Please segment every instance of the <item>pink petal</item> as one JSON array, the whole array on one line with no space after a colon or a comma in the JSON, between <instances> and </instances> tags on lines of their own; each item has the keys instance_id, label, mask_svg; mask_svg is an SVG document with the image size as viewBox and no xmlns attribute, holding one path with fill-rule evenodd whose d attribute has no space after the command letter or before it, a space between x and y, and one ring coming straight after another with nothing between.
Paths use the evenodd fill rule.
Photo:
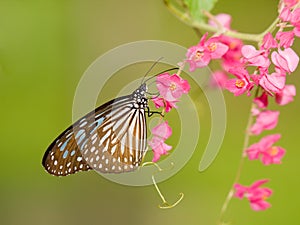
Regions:
<instances>
[{"instance_id":1,"label":"pink petal","mask_svg":"<svg viewBox=\"0 0 300 225\"><path fill-rule=\"evenodd\" d=\"M254 183L250 185L249 189L253 191L255 189L256 189L266 183L270 181L267 179L260 179L262 180L258 180L254 182Z\"/></svg>"},{"instance_id":2,"label":"pink petal","mask_svg":"<svg viewBox=\"0 0 300 225\"><path fill-rule=\"evenodd\" d=\"M284 7L280 13L279 18L283 21L289 21L291 18L291 12L289 7Z\"/></svg>"},{"instance_id":3,"label":"pink petal","mask_svg":"<svg viewBox=\"0 0 300 225\"><path fill-rule=\"evenodd\" d=\"M153 103L154 103L156 108L164 107L164 103L163 98L156 97L151 99Z\"/></svg>"},{"instance_id":4,"label":"pink petal","mask_svg":"<svg viewBox=\"0 0 300 225\"><path fill-rule=\"evenodd\" d=\"M296 5L299 1L297 0L284 0L285 5L289 7L290 8Z\"/></svg>"},{"instance_id":5,"label":"pink petal","mask_svg":"<svg viewBox=\"0 0 300 225\"><path fill-rule=\"evenodd\" d=\"M273 53L272 51L271 57L272 61L274 64L274 65L278 67L282 70L287 71L285 72L290 72L288 66L287 60L280 55L279 53L274 51Z\"/></svg>"},{"instance_id":6,"label":"pink petal","mask_svg":"<svg viewBox=\"0 0 300 225\"><path fill-rule=\"evenodd\" d=\"M268 92L272 94L272 92L277 93L281 91L284 87L286 78L285 75L276 73L274 73L270 75L266 75L261 78L259 82L260 86L261 86Z\"/></svg>"},{"instance_id":7,"label":"pink petal","mask_svg":"<svg viewBox=\"0 0 300 225\"><path fill-rule=\"evenodd\" d=\"M260 154L260 152L261 154L260 149L258 144L254 144L252 145L244 151L247 153L249 160L254 160L259 159Z\"/></svg>"},{"instance_id":8,"label":"pink petal","mask_svg":"<svg viewBox=\"0 0 300 225\"><path fill-rule=\"evenodd\" d=\"M263 39L262 48L267 49L276 48L278 44L277 44L276 40L275 40L270 32L268 32L264 37Z\"/></svg>"},{"instance_id":9,"label":"pink petal","mask_svg":"<svg viewBox=\"0 0 300 225\"><path fill-rule=\"evenodd\" d=\"M166 105L165 106L166 113L167 113L173 108L177 108L176 103L177 102L179 101L169 101L165 100Z\"/></svg>"},{"instance_id":10,"label":"pink petal","mask_svg":"<svg viewBox=\"0 0 300 225\"><path fill-rule=\"evenodd\" d=\"M296 95L296 89L294 85L287 85L280 91L282 92L276 93L276 102L280 105L285 105L289 103L294 100L294 96Z\"/></svg>"},{"instance_id":11,"label":"pink petal","mask_svg":"<svg viewBox=\"0 0 300 225\"><path fill-rule=\"evenodd\" d=\"M277 126L279 114L279 111L275 111L267 110L268 111L264 111L259 114L254 125L250 128L250 132L255 135L259 135L263 130L269 130L273 129Z\"/></svg>"},{"instance_id":12,"label":"pink petal","mask_svg":"<svg viewBox=\"0 0 300 225\"><path fill-rule=\"evenodd\" d=\"M280 140L281 136L280 134L271 134L273 135L268 135L260 139L259 144L261 148L262 151L264 151L271 147L273 144L279 140Z\"/></svg>"},{"instance_id":13,"label":"pink petal","mask_svg":"<svg viewBox=\"0 0 300 225\"><path fill-rule=\"evenodd\" d=\"M293 31L295 35L295 36L300 37L300 26L296 26Z\"/></svg>"},{"instance_id":14,"label":"pink petal","mask_svg":"<svg viewBox=\"0 0 300 225\"><path fill-rule=\"evenodd\" d=\"M268 105L268 94L265 92L263 92L261 96L254 99L253 102L256 103L259 108L266 108Z\"/></svg>"},{"instance_id":15,"label":"pink petal","mask_svg":"<svg viewBox=\"0 0 300 225\"><path fill-rule=\"evenodd\" d=\"M277 164L281 164L281 159L284 157L286 150L278 146L273 146L275 147L270 148L266 151L264 152L262 157L261 160L262 161L264 165ZM274 150L272 149L276 149L275 153Z\"/></svg>"},{"instance_id":16,"label":"pink petal","mask_svg":"<svg viewBox=\"0 0 300 225\"><path fill-rule=\"evenodd\" d=\"M208 32L206 32L202 37L200 40L200 43L199 41L198 46L204 46L204 44L206 41L207 35L208 37Z\"/></svg>"},{"instance_id":17,"label":"pink petal","mask_svg":"<svg viewBox=\"0 0 300 225\"><path fill-rule=\"evenodd\" d=\"M299 58L297 54L292 50L294 49L288 48L286 49L283 50L283 51L279 49L278 51L281 56L286 59L287 63L288 63L288 67L290 72L294 72L297 67L299 62Z\"/></svg>"},{"instance_id":18,"label":"pink petal","mask_svg":"<svg viewBox=\"0 0 300 225\"><path fill-rule=\"evenodd\" d=\"M233 93L234 93L235 96L238 96L246 92L247 91L246 84L244 87L240 88L237 87L236 84L237 79L229 79L225 84L224 88ZM242 81L246 82L245 80Z\"/></svg>"},{"instance_id":19,"label":"pink petal","mask_svg":"<svg viewBox=\"0 0 300 225\"><path fill-rule=\"evenodd\" d=\"M248 59L251 58L255 57L261 54L261 51L257 51L255 47L251 45L244 45L241 50L243 56Z\"/></svg>"},{"instance_id":20,"label":"pink petal","mask_svg":"<svg viewBox=\"0 0 300 225\"><path fill-rule=\"evenodd\" d=\"M236 197L242 199L247 191L248 191L248 188L240 184L234 184L235 191L236 191L234 195Z\"/></svg>"},{"instance_id":21,"label":"pink petal","mask_svg":"<svg viewBox=\"0 0 300 225\"><path fill-rule=\"evenodd\" d=\"M286 31L284 32L277 32L276 37L276 39L280 41L280 46L284 48L288 48L291 47L294 41L294 36L295 36L293 31Z\"/></svg>"},{"instance_id":22,"label":"pink petal","mask_svg":"<svg viewBox=\"0 0 300 225\"><path fill-rule=\"evenodd\" d=\"M215 15L215 19L224 27L228 29L230 29L231 20L231 16L228 14L220 13L222 14ZM209 21L209 25L216 27L217 27L217 25L214 21L210 19Z\"/></svg>"},{"instance_id":23,"label":"pink petal","mask_svg":"<svg viewBox=\"0 0 300 225\"><path fill-rule=\"evenodd\" d=\"M255 211L260 211L265 210L271 207L271 204L261 199L259 200L250 202L250 204L251 208Z\"/></svg>"},{"instance_id":24,"label":"pink petal","mask_svg":"<svg viewBox=\"0 0 300 225\"><path fill-rule=\"evenodd\" d=\"M211 44L216 47L213 48L214 50L209 51L210 55L211 58L214 59L219 59L227 52L229 48L228 46L224 44L219 42L214 42L216 43L211 43Z\"/></svg>"},{"instance_id":25,"label":"pink petal","mask_svg":"<svg viewBox=\"0 0 300 225\"><path fill-rule=\"evenodd\" d=\"M172 130L170 126L169 126L167 121L164 122L158 125L153 128L152 129L152 134L156 136L160 137L164 140L165 140L171 136L172 132Z\"/></svg>"},{"instance_id":26,"label":"pink petal","mask_svg":"<svg viewBox=\"0 0 300 225\"><path fill-rule=\"evenodd\" d=\"M167 154L168 151L172 149L172 146L170 146L164 143L164 140L162 138L156 137L155 136L148 142L153 151L154 155L153 159L151 160L154 162L158 161L161 155L163 155Z\"/></svg>"},{"instance_id":27,"label":"pink petal","mask_svg":"<svg viewBox=\"0 0 300 225\"><path fill-rule=\"evenodd\" d=\"M295 26L297 26L300 21L300 8L295 9L293 12L292 11L290 22Z\"/></svg>"}]
</instances>

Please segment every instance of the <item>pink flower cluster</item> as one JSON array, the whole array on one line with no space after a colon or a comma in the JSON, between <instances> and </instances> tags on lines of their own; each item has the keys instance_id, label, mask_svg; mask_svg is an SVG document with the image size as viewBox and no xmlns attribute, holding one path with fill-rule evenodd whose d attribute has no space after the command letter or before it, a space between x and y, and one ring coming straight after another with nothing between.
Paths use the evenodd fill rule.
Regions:
<instances>
[{"instance_id":1,"label":"pink flower cluster","mask_svg":"<svg viewBox=\"0 0 300 225\"><path fill-rule=\"evenodd\" d=\"M160 108L160 107L164 108L165 112L167 113L173 108L177 108L176 104L181 96L188 93L190 89L189 83L176 74L171 75L168 73L164 73L157 76L156 81L156 85L158 90L160 94L152 98L152 100L156 108ZM157 162L160 158L161 155L167 154L172 147L166 144L165 141L172 135L172 130L167 121L165 121L154 127L152 130L153 137L148 143L151 148L152 148L154 156L152 160L153 162Z\"/></svg>"},{"instance_id":2,"label":"pink flower cluster","mask_svg":"<svg viewBox=\"0 0 300 225\"><path fill-rule=\"evenodd\" d=\"M260 187L262 185L267 182L269 181L265 179L263 180L259 180L255 182L251 185L249 187L238 184L235 184L234 187L236 191L234 196L241 199L245 197L249 200L251 208L256 211L264 210L270 207L272 205L271 204L265 201L272 194L272 190L268 188L264 188Z\"/></svg>"},{"instance_id":3,"label":"pink flower cluster","mask_svg":"<svg viewBox=\"0 0 300 225\"><path fill-rule=\"evenodd\" d=\"M279 16L279 19L280 17L281 21L286 22L286 25L291 25L294 27L292 31L291 30L290 35L295 35L298 37L300 37L300 8L295 8L299 2L298 0L283 0L284 4ZM285 41L284 39L283 41Z\"/></svg>"},{"instance_id":4,"label":"pink flower cluster","mask_svg":"<svg viewBox=\"0 0 300 225\"><path fill-rule=\"evenodd\" d=\"M256 120L247 132L252 135L260 135L263 131L274 129L277 125L280 112L268 109L269 98L274 98L277 105L285 105L293 101L296 91L295 85L286 85L287 76L296 70L299 62L299 57L292 48L294 42L295 36L300 37L300 15L299 0L283 0L281 5L277 32L273 35L268 32L263 38L258 49L251 45L243 45L242 41L224 35L207 38L207 32L201 39L199 44L188 49L186 62L190 64L190 71L203 67L208 65L211 59L221 59L222 70L214 72L211 81L212 86L218 86L231 92L236 96L244 94L251 96L254 89L256 93L253 100L255 107L252 108L252 115ZM259 142L253 144L245 150L245 156L248 156L249 160L260 160L264 165L279 164L284 156L286 151L281 147L273 145L281 138L281 134L272 134L262 138ZM260 180L248 187L238 184L233 185L236 190L235 196L239 198L246 197L250 202L252 210L263 210L269 208L270 204L265 201L272 193L271 189L259 187L268 180ZM215 17L225 30L230 30L231 17L226 14L220 14ZM206 49L213 43L213 53ZM214 21L209 21L210 26L218 26Z\"/></svg>"},{"instance_id":5,"label":"pink flower cluster","mask_svg":"<svg viewBox=\"0 0 300 225\"><path fill-rule=\"evenodd\" d=\"M186 60L190 65L190 70L191 72L195 70L196 68L200 68L204 67L208 65L212 59L219 59L228 51L229 47L221 42L219 37L213 37L206 40L208 35L208 33L206 33L201 39L199 43L195 46L190 47L186 55L187 59Z\"/></svg>"}]
</instances>

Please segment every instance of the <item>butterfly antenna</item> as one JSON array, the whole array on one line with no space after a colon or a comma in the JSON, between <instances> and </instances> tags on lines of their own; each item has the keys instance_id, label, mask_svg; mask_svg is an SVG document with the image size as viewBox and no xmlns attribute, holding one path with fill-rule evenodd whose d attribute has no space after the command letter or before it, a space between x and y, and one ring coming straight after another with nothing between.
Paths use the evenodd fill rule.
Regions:
<instances>
[{"instance_id":1,"label":"butterfly antenna","mask_svg":"<svg viewBox=\"0 0 300 225\"><path fill-rule=\"evenodd\" d=\"M164 58L163 57L159 57L161 58L158 58L156 62L154 63L153 64L148 70L144 76L142 81L141 84L143 84L146 76L151 72L151 71L158 63L160 61Z\"/></svg>"},{"instance_id":2,"label":"butterfly antenna","mask_svg":"<svg viewBox=\"0 0 300 225\"><path fill-rule=\"evenodd\" d=\"M152 79L157 76L164 73L174 70L178 70L180 68L177 67L173 67L175 68L171 68L163 71L152 76L145 80L143 78L143 83L145 83L149 80Z\"/></svg>"}]
</instances>

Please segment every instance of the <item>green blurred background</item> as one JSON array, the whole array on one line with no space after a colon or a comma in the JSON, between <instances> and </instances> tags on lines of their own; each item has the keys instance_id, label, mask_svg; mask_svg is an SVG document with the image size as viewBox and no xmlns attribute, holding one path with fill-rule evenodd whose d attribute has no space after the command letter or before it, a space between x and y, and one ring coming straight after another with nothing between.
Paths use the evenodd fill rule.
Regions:
<instances>
[{"instance_id":1,"label":"green blurred background","mask_svg":"<svg viewBox=\"0 0 300 225\"><path fill-rule=\"evenodd\" d=\"M215 224L223 201L232 183L240 155L250 102L246 96L236 98L225 92L228 116L226 136L220 153L209 169L202 173L198 172L198 165L209 134L210 125L209 121L210 113L204 97L197 97L198 91L194 90L192 96L201 110L199 114L202 130L199 144L193 157L185 167L172 178L159 184L162 190L170 202L175 202L179 192L185 192L185 199L176 207L167 211L157 208L160 200L152 186L144 187L133 187L123 186L110 182L93 172L79 174L62 178L53 177L46 173L41 165L41 159L48 145L58 134L72 122L72 102L76 87L84 71L97 57L118 45L138 40L153 39L174 42L186 47L193 45L199 41L193 29L180 22L168 12L162 1L156 0L101 1L91 0L80 1L72 0L24 0L0 0L0 81L1 119L0 130L1 134L0 193L0 224L41 224L46 225L59 224L174 224L187 224L194 225ZM263 212L252 212L246 200L241 201L234 199L230 205L226 217L233 224L300 224L299 207L300 198L299 191L300 180L299 171L299 115L300 103L296 97L294 102L287 106L281 107L280 123L274 132L281 132L283 137L279 144L288 150L282 165L263 166L260 162L247 162L241 180L242 184L249 184L258 179L269 177L272 181L266 185L274 189L274 194L270 199L273 207ZM233 16L232 28L243 32L256 33L263 31L276 16L277 0L261 0L243 1L220 0L212 13L227 12ZM299 85L299 69L289 77L287 82ZM299 41L295 42L295 51L300 53ZM109 94L101 100L100 103L110 98ZM144 68L136 73L143 74ZM123 85L124 80L120 80L118 84ZM174 137L169 143L175 142Z\"/></svg>"}]
</instances>

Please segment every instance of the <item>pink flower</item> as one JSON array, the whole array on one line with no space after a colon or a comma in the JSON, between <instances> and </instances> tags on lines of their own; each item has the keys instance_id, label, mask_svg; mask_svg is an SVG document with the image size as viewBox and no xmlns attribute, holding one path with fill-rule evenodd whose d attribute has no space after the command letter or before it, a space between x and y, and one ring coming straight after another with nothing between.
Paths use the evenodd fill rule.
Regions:
<instances>
[{"instance_id":1,"label":"pink flower","mask_svg":"<svg viewBox=\"0 0 300 225\"><path fill-rule=\"evenodd\" d=\"M171 135L172 134L172 130L170 126L169 126L167 121L164 122L156 126L151 130L153 135L163 139L164 140L168 139Z\"/></svg>"},{"instance_id":2,"label":"pink flower","mask_svg":"<svg viewBox=\"0 0 300 225\"><path fill-rule=\"evenodd\" d=\"M292 7L296 5L299 1L300 0L284 0L285 5L289 7Z\"/></svg>"},{"instance_id":3,"label":"pink flower","mask_svg":"<svg viewBox=\"0 0 300 225\"><path fill-rule=\"evenodd\" d=\"M249 96L250 92L253 87L253 83L250 81L250 77L247 71L247 70L241 67L237 67L239 68L232 68L229 72L233 74L238 78L234 79L230 79L226 82L225 87L228 90L233 93L234 93L235 96L238 96L246 92L248 92L248 94Z\"/></svg>"},{"instance_id":4,"label":"pink flower","mask_svg":"<svg viewBox=\"0 0 300 225\"><path fill-rule=\"evenodd\" d=\"M265 89L268 93L272 94L272 92L277 93L278 93L283 89L285 84L286 76L280 73L275 72L270 75L267 74L263 76L262 77L259 81L259 85Z\"/></svg>"},{"instance_id":5,"label":"pink flower","mask_svg":"<svg viewBox=\"0 0 300 225\"><path fill-rule=\"evenodd\" d=\"M300 23L300 8L298 8L294 10L291 14L291 18L290 20L291 24L297 27L299 27Z\"/></svg>"},{"instance_id":6,"label":"pink flower","mask_svg":"<svg viewBox=\"0 0 300 225\"><path fill-rule=\"evenodd\" d=\"M155 136L147 143L149 144L153 151L154 156L152 160L152 162L156 162L160 159L161 155L164 155L168 153L168 151L172 149L172 146L170 146L164 143L164 140L162 138L156 137Z\"/></svg>"},{"instance_id":7,"label":"pink flower","mask_svg":"<svg viewBox=\"0 0 300 225\"><path fill-rule=\"evenodd\" d=\"M225 88L225 85L228 79L228 77L224 71L216 71L214 72L213 73L211 79L210 84L212 87L216 87Z\"/></svg>"},{"instance_id":8,"label":"pink flower","mask_svg":"<svg viewBox=\"0 0 300 225\"><path fill-rule=\"evenodd\" d=\"M271 33L269 32L264 36L262 44L261 48L262 47L264 49L268 50L272 48L276 48L278 45L276 41L273 37Z\"/></svg>"},{"instance_id":9,"label":"pink flower","mask_svg":"<svg viewBox=\"0 0 300 225\"><path fill-rule=\"evenodd\" d=\"M272 192L272 190L268 188L264 188L260 187L262 185L267 182L269 181L265 179L263 180L259 180L255 182L250 186L249 187L241 185L242 184L235 184L234 187L236 191L234 196L241 199L244 197L248 199L250 203L251 208L256 211L264 210L270 207L272 205L264 200L271 196Z\"/></svg>"},{"instance_id":10,"label":"pink flower","mask_svg":"<svg viewBox=\"0 0 300 225\"><path fill-rule=\"evenodd\" d=\"M287 48L283 50L278 49L278 53L274 51L271 56L272 60L272 61L276 67L277 67L284 71L289 73L294 72L298 65L299 59L298 55L290 48Z\"/></svg>"},{"instance_id":11,"label":"pink flower","mask_svg":"<svg viewBox=\"0 0 300 225\"><path fill-rule=\"evenodd\" d=\"M259 113L259 115L257 116L255 124L250 128L250 132L255 135L259 135L262 131L266 130L270 130L274 129L277 125L280 112L279 111L275 111L267 110Z\"/></svg>"},{"instance_id":12,"label":"pink flower","mask_svg":"<svg viewBox=\"0 0 300 225\"><path fill-rule=\"evenodd\" d=\"M286 21L290 21L291 17L291 12L289 7L284 7L280 13L279 18L283 21L288 22Z\"/></svg>"},{"instance_id":13,"label":"pink flower","mask_svg":"<svg viewBox=\"0 0 300 225\"><path fill-rule=\"evenodd\" d=\"M293 31L295 35L295 36L300 37L300 25L299 27L295 27Z\"/></svg>"},{"instance_id":14,"label":"pink flower","mask_svg":"<svg viewBox=\"0 0 300 225\"><path fill-rule=\"evenodd\" d=\"M276 93L275 97L277 104L281 105L285 105L293 101L294 100L293 98L296 94L296 89L294 85L286 85L280 92Z\"/></svg>"},{"instance_id":15,"label":"pink flower","mask_svg":"<svg viewBox=\"0 0 300 225\"><path fill-rule=\"evenodd\" d=\"M176 104L177 100L173 101L168 101L163 98L157 97L153 97L152 100L155 105L156 108L160 108L161 107L165 108L165 112L167 113L173 108L177 108Z\"/></svg>"},{"instance_id":16,"label":"pink flower","mask_svg":"<svg viewBox=\"0 0 300 225\"><path fill-rule=\"evenodd\" d=\"M253 100L259 108L266 108L268 105L268 94L265 92L263 92L261 96L256 98Z\"/></svg>"},{"instance_id":17,"label":"pink flower","mask_svg":"<svg viewBox=\"0 0 300 225\"><path fill-rule=\"evenodd\" d=\"M153 128L152 131L153 136L151 140L148 143L151 148L152 148L154 155L153 159L152 160L153 162L157 162L160 158L161 155L164 155L168 153L168 151L172 149L172 146L170 146L164 143L166 139L170 137L172 133L172 130L167 121L166 121L162 123Z\"/></svg>"},{"instance_id":18,"label":"pink flower","mask_svg":"<svg viewBox=\"0 0 300 225\"><path fill-rule=\"evenodd\" d=\"M186 60L190 65L190 70L191 72L198 68L204 67L208 65L211 59L216 59L220 58L227 52L228 48L228 46L224 44L219 41L219 37L215 37L209 38L206 42L206 40L208 33L207 33L205 34L204 34L199 43L199 44L188 49L188 51L186 55L187 59Z\"/></svg>"},{"instance_id":19,"label":"pink flower","mask_svg":"<svg viewBox=\"0 0 300 225\"><path fill-rule=\"evenodd\" d=\"M277 32L276 37L277 40L279 40L279 43L280 47L287 48L291 47L292 46L294 41L294 37L295 35L293 31L287 31L283 32Z\"/></svg>"},{"instance_id":20,"label":"pink flower","mask_svg":"<svg viewBox=\"0 0 300 225\"><path fill-rule=\"evenodd\" d=\"M156 80L156 84L159 91L162 97L166 100L172 102L176 101L184 94L188 93L190 89L190 86L188 82L177 75L175 74L171 76L169 73L165 73L158 76L157 76Z\"/></svg>"},{"instance_id":21,"label":"pink flower","mask_svg":"<svg viewBox=\"0 0 300 225\"><path fill-rule=\"evenodd\" d=\"M278 141L281 137L281 135L279 134L275 134L273 135L269 135L261 139L259 142L252 145L244 151L247 153L249 160L251 160L260 159L264 165L276 164L280 164L282 159L285 154L285 150L282 148L278 146L273 146L274 143Z\"/></svg>"},{"instance_id":22,"label":"pink flower","mask_svg":"<svg viewBox=\"0 0 300 225\"><path fill-rule=\"evenodd\" d=\"M221 13L222 14L215 15L215 19L225 28L230 29L231 20L232 20L231 16L229 14ZM210 19L208 23L212 26L217 27L217 25L214 21Z\"/></svg>"},{"instance_id":23,"label":"pink flower","mask_svg":"<svg viewBox=\"0 0 300 225\"><path fill-rule=\"evenodd\" d=\"M221 42L229 47L228 51L222 56L222 66L224 70L228 72L229 70L230 69L234 67L241 67L242 65L242 63L240 61L241 55L242 57L241 50L241 49L243 45L242 41L240 39L229 37L224 35L220 35L222 36L219 36Z\"/></svg>"},{"instance_id":24,"label":"pink flower","mask_svg":"<svg viewBox=\"0 0 300 225\"><path fill-rule=\"evenodd\" d=\"M267 56L265 56L265 51L263 50L256 50L254 46L250 45L244 45L241 50L243 56L246 62L247 62L252 66L264 67L268 67L270 64L269 60Z\"/></svg>"}]
</instances>

